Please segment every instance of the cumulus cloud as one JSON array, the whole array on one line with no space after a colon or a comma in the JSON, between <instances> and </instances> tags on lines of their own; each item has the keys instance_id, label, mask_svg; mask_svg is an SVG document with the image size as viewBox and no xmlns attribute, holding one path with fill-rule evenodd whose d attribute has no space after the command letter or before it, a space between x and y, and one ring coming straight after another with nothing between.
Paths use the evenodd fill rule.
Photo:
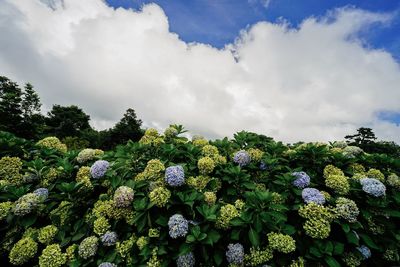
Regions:
<instances>
[{"instance_id":1,"label":"cumulus cloud","mask_svg":"<svg viewBox=\"0 0 400 267\"><path fill-rule=\"evenodd\" d=\"M285 22L274 23L260 22L242 31L236 42L221 49L199 43L186 43L169 29L168 18L160 7L154 4L145 5L140 11L111 8L101 0L29 1L17 1L5 0L0 2L0 73L21 82L30 81L39 92L47 109L53 104L77 104L91 115L93 125L99 129L109 127L119 120L126 109L132 106L147 126L163 128L172 123L182 124L193 133L198 133L211 137L222 137L243 129L260 133L288 142L303 140L308 141L342 139L345 134L353 133L358 126L372 126L381 138L400 141L400 127L389 122L380 120L377 114L381 111L400 112L399 98L400 66L388 52L369 48L358 35L376 23L390 23L391 16L349 8L337 9L320 18L307 18L295 29Z\"/></svg>"}]
</instances>

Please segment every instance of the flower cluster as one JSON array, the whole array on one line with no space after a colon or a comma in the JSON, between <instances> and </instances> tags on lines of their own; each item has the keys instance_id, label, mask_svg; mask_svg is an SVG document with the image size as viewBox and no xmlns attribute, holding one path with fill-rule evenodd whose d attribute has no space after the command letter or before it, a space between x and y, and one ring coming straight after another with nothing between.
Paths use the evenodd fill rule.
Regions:
<instances>
[{"instance_id":1,"label":"flower cluster","mask_svg":"<svg viewBox=\"0 0 400 267\"><path fill-rule=\"evenodd\" d=\"M66 263L67 259L65 254L61 252L61 247L57 244L51 244L53 245L48 245L42 252L41 256L39 258L39 266L42 267L58 267L62 266Z\"/></svg>"},{"instance_id":2,"label":"flower cluster","mask_svg":"<svg viewBox=\"0 0 400 267\"><path fill-rule=\"evenodd\" d=\"M183 255L182 255L177 258L176 263L177 267L194 267L195 265L195 258L193 253L191 252L188 253Z\"/></svg>"},{"instance_id":3,"label":"flower cluster","mask_svg":"<svg viewBox=\"0 0 400 267\"><path fill-rule=\"evenodd\" d=\"M116 245L116 249L119 255L123 258L127 258L134 245L135 244L137 239L135 235L132 235L130 238L122 242L117 242Z\"/></svg>"},{"instance_id":4,"label":"flower cluster","mask_svg":"<svg viewBox=\"0 0 400 267\"><path fill-rule=\"evenodd\" d=\"M54 238L57 233L58 229L56 226L52 225L48 225L40 229L38 235L38 241L43 244L50 244Z\"/></svg>"},{"instance_id":5,"label":"flower cluster","mask_svg":"<svg viewBox=\"0 0 400 267\"><path fill-rule=\"evenodd\" d=\"M153 128L150 128L146 130L144 135L139 141L140 144L147 145L152 145L156 146L161 144L164 143L164 139L160 136L157 130Z\"/></svg>"},{"instance_id":6,"label":"flower cluster","mask_svg":"<svg viewBox=\"0 0 400 267\"><path fill-rule=\"evenodd\" d=\"M94 236L92 236L85 238L80 244L78 250L78 255L84 259L87 259L95 255L97 251L98 247L98 238Z\"/></svg>"},{"instance_id":7,"label":"flower cluster","mask_svg":"<svg viewBox=\"0 0 400 267\"><path fill-rule=\"evenodd\" d=\"M378 180L373 178L364 178L360 180L360 182L362 186L363 191L373 196L378 197L384 196L386 191L386 188L384 184Z\"/></svg>"},{"instance_id":8,"label":"flower cluster","mask_svg":"<svg viewBox=\"0 0 400 267\"><path fill-rule=\"evenodd\" d=\"M162 186L161 187L157 187L150 192L149 194L149 198L152 203L159 207L163 207L167 204L169 199L171 196L171 191L166 188Z\"/></svg>"},{"instance_id":9,"label":"flower cluster","mask_svg":"<svg viewBox=\"0 0 400 267\"><path fill-rule=\"evenodd\" d=\"M254 247L250 248L250 253L245 255L244 260L246 264L244 265L249 266L259 266L262 264L264 264L269 261L273 258L273 252L271 248L270 247L262 248L257 248Z\"/></svg>"},{"instance_id":10,"label":"flower cluster","mask_svg":"<svg viewBox=\"0 0 400 267\"><path fill-rule=\"evenodd\" d=\"M365 171L366 171L364 166L358 163L352 163L349 167L350 171L355 174L358 173L365 173Z\"/></svg>"},{"instance_id":11,"label":"flower cluster","mask_svg":"<svg viewBox=\"0 0 400 267\"><path fill-rule=\"evenodd\" d=\"M118 237L117 233L116 232L112 232L108 231L100 237L100 239L103 245L106 246L112 246L116 244Z\"/></svg>"},{"instance_id":12,"label":"flower cluster","mask_svg":"<svg viewBox=\"0 0 400 267\"><path fill-rule=\"evenodd\" d=\"M18 216L22 216L26 215L30 213L35 209L36 209L39 203L40 203L40 199L39 196L33 193L27 193L29 194L24 195L18 199L15 203L13 210L14 214Z\"/></svg>"},{"instance_id":13,"label":"flower cluster","mask_svg":"<svg viewBox=\"0 0 400 267\"><path fill-rule=\"evenodd\" d=\"M5 202L1 202L0 205L0 220L1 220L7 217L9 213L13 206L13 203L9 201Z\"/></svg>"},{"instance_id":14,"label":"flower cluster","mask_svg":"<svg viewBox=\"0 0 400 267\"><path fill-rule=\"evenodd\" d=\"M184 237L187 235L189 228L188 222L183 216L179 214L175 214L170 217L168 223L169 230L169 234L171 238L175 239L179 237Z\"/></svg>"},{"instance_id":15,"label":"flower cluster","mask_svg":"<svg viewBox=\"0 0 400 267\"><path fill-rule=\"evenodd\" d=\"M136 242L137 247L138 245L139 250L142 250L148 243L148 237L142 236L138 238Z\"/></svg>"},{"instance_id":16,"label":"flower cluster","mask_svg":"<svg viewBox=\"0 0 400 267\"><path fill-rule=\"evenodd\" d=\"M361 265L361 258L356 254L352 252L348 252L350 253L345 253L342 259L346 266L351 267L356 267Z\"/></svg>"},{"instance_id":17,"label":"flower cluster","mask_svg":"<svg viewBox=\"0 0 400 267\"><path fill-rule=\"evenodd\" d=\"M100 216L94 221L93 228L94 233L95 233L98 235L102 235L106 233L110 228L111 227L108 220L104 217Z\"/></svg>"},{"instance_id":18,"label":"flower cluster","mask_svg":"<svg viewBox=\"0 0 400 267\"><path fill-rule=\"evenodd\" d=\"M21 265L29 261L30 259L34 257L37 252L38 246L38 244L30 237L25 237L18 241L12 248L9 255L9 259L12 264L17 265Z\"/></svg>"},{"instance_id":19,"label":"flower cluster","mask_svg":"<svg viewBox=\"0 0 400 267\"><path fill-rule=\"evenodd\" d=\"M293 182L293 185L298 188L301 189L305 188L305 187L309 186L310 182L310 176L306 173L302 171L300 172L293 172L292 175L293 176L296 178Z\"/></svg>"},{"instance_id":20,"label":"flower cluster","mask_svg":"<svg viewBox=\"0 0 400 267\"><path fill-rule=\"evenodd\" d=\"M338 175L329 175L325 180L325 185L329 188L333 189L337 194L344 195L348 194L348 193L350 189L350 185L348 180L346 176Z\"/></svg>"},{"instance_id":21,"label":"flower cluster","mask_svg":"<svg viewBox=\"0 0 400 267\"><path fill-rule=\"evenodd\" d=\"M49 192L47 188L39 188L35 190L34 189L33 194L37 195L40 199L42 201L46 200L48 198Z\"/></svg>"},{"instance_id":22,"label":"flower cluster","mask_svg":"<svg viewBox=\"0 0 400 267\"><path fill-rule=\"evenodd\" d=\"M385 176L381 171L377 169L371 168L371 170L370 168L366 174L367 177L369 178L373 178L379 180L380 182L384 182L385 180Z\"/></svg>"},{"instance_id":23,"label":"flower cluster","mask_svg":"<svg viewBox=\"0 0 400 267\"><path fill-rule=\"evenodd\" d=\"M171 126L167 128L166 128L164 132L165 137L170 138L176 137L178 135L178 131L175 127Z\"/></svg>"},{"instance_id":24,"label":"flower cluster","mask_svg":"<svg viewBox=\"0 0 400 267\"><path fill-rule=\"evenodd\" d=\"M317 204L322 205L325 203L325 198L323 194L317 189L313 188L304 188L302 191L302 197L305 203L308 203L306 204L313 202Z\"/></svg>"},{"instance_id":25,"label":"flower cluster","mask_svg":"<svg viewBox=\"0 0 400 267\"><path fill-rule=\"evenodd\" d=\"M326 180L329 176L334 175L344 176L344 174L342 170L332 165L327 165L324 169L323 171L323 175Z\"/></svg>"},{"instance_id":26,"label":"flower cluster","mask_svg":"<svg viewBox=\"0 0 400 267\"><path fill-rule=\"evenodd\" d=\"M397 190L400 190L400 178L394 173L390 174L387 178L387 184L393 187Z\"/></svg>"},{"instance_id":27,"label":"flower cluster","mask_svg":"<svg viewBox=\"0 0 400 267\"><path fill-rule=\"evenodd\" d=\"M313 238L319 239L323 239L328 237L330 233L331 228L330 223L335 217L334 213L330 209L312 202L308 204L300 207L299 212L300 216L306 219L306 221L303 226L304 231L305 230L306 234Z\"/></svg>"},{"instance_id":28,"label":"flower cluster","mask_svg":"<svg viewBox=\"0 0 400 267\"><path fill-rule=\"evenodd\" d=\"M104 153L104 151L97 149L96 149L87 148L80 151L76 159L78 163L82 164L89 161L97 158L103 155Z\"/></svg>"},{"instance_id":29,"label":"flower cluster","mask_svg":"<svg viewBox=\"0 0 400 267\"><path fill-rule=\"evenodd\" d=\"M272 249L282 253L288 253L292 252L296 250L296 246L295 241L291 236L272 232L267 234L269 245Z\"/></svg>"},{"instance_id":30,"label":"flower cluster","mask_svg":"<svg viewBox=\"0 0 400 267\"><path fill-rule=\"evenodd\" d=\"M365 152L360 148L356 146L348 146L343 149L343 155L349 158L353 158Z\"/></svg>"},{"instance_id":31,"label":"flower cluster","mask_svg":"<svg viewBox=\"0 0 400 267\"><path fill-rule=\"evenodd\" d=\"M229 244L227 248L226 254L226 258L229 264L235 264L239 265L243 263L244 259L244 248L240 243L237 243L233 244Z\"/></svg>"},{"instance_id":32,"label":"flower cluster","mask_svg":"<svg viewBox=\"0 0 400 267\"><path fill-rule=\"evenodd\" d=\"M211 206L212 205L214 205L217 199L216 194L213 192L204 192L204 199L207 204Z\"/></svg>"},{"instance_id":33,"label":"flower cluster","mask_svg":"<svg viewBox=\"0 0 400 267\"><path fill-rule=\"evenodd\" d=\"M20 172L22 168L22 162L20 158L16 157L11 157L5 156L7 157L2 157L0 160L0 179L4 179L6 181L11 184L18 185L20 185L23 181L23 177L20 173Z\"/></svg>"},{"instance_id":34,"label":"flower cluster","mask_svg":"<svg viewBox=\"0 0 400 267\"><path fill-rule=\"evenodd\" d=\"M150 228L148 232L148 237L158 237L160 236L160 232L159 230L154 228Z\"/></svg>"},{"instance_id":35,"label":"flower cluster","mask_svg":"<svg viewBox=\"0 0 400 267\"><path fill-rule=\"evenodd\" d=\"M135 178L136 181L142 180L157 181L161 181L163 177L163 172L165 171L165 167L163 163L158 159L153 159L149 161L148 161L146 166L143 172L139 173Z\"/></svg>"},{"instance_id":36,"label":"flower cluster","mask_svg":"<svg viewBox=\"0 0 400 267\"><path fill-rule=\"evenodd\" d=\"M251 148L247 150L248 153L250 157L253 162L260 162L264 154L264 152L259 149L255 148Z\"/></svg>"},{"instance_id":37,"label":"flower cluster","mask_svg":"<svg viewBox=\"0 0 400 267\"><path fill-rule=\"evenodd\" d=\"M173 187L177 187L183 185L185 182L185 175L183 167L179 165L175 166L171 166L165 169L165 182L169 185Z\"/></svg>"},{"instance_id":38,"label":"flower cluster","mask_svg":"<svg viewBox=\"0 0 400 267\"><path fill-rule=\"evenodd\" d=\"M249 164L251 160L251 158L249 154L245 150L241 150L237 152L236 152L233 158L233 161L241 167L243 167Z\"/></svg>"},{"instance_id":39,"label":"flower cluster","mask_svg":"<svg viewBox=\"0 0 400 267\"><path fill-rule=\"evenodd\" d=\"M336 201L336 206L335 211L338 216L346 220L351 223L353 223L357 221L357 217L359 214L359 210L355 202L354 201L343 197L339 197Z\"/></svg>"},{"instance_id":40,"label":"flower cluster","mask_svg":"<svg viewBox=\"0 0 400 267\"><path fill-rule=\"evenodd\" d=\"M97 266L100 267L116 267L118 266L114 264L109 262L102 262L102 263Z\"/></svg>"},{"instance_id":41,"label":"flower cluster","mask_svg":"<svg viewBox=\"0 0 400 267\"><path fill-rule=\"evenodd\" d=\"M192 138L192 142L194 146L201 147L203 147L209 144L208 140L207 140L203 137L198 135L194 135Z\"/></svg>"},{"instance_id":42,"label":"flower cluster","mask_svg":"<svg viewBox=\"0 0 400 267\"><path fill-rule=\"evenodd\" d=\"M215 164L213 159L207 156L199 159L197 165L199 170L201 174L206 175L211 173L214 169L215 168Z\"/></svg>"},{"instance_id":43,"label":"flower cluster","mask_svg":"<svg viewBox=\"0 0 400 267\"><path fill-rule=\"evenodd\" d=\"M91 175L90 171L90 167L86 166L82 166L78 171L76 177L76 182L81 183L87 189L92 189L93 187L93 186L90 180Z\"/></svg>"},{"instance_id":44,"label":"flower cluster","mask_svg":"<svg viewBox=\"0 0 400 267\"><path fill-rule=\"evenodd\" d=\"M356 248L361 254L363 258L363 259L367 259L371 257L371 253L370 249L366 246L365 245L361 245L361 246Z\"/></svg>"},{"instance_id":45,"label":"flower cluster","mask_svg":"<svg viewBox=\"0 0 400 267\"><path fill-rule=\"evenodd\" d=\"M60 141L57 137L47 137L37 142L37 144L38 146L56 150L62 153L66 153L67 151L67 146Z\"/></svg>"},{"instance_id":46,"label":"flower cluster","mask_svg":"<svg viewBox=\"0 0 400 267\"><path fill-rule=\"evenodd\" d=\"M122 207L122 208L130 206L134 198L134 192L132 188L125 186L121 186L117 188L114 194L114 202L117 207Z\"/></svg>"},{"instance_id":47,"label":"flower cluster","mask_svg":"<svg viewBox=\"0 0 400 267\"><path fill-rule=\"evenodd\" d=\"M220 214L218 218L217 219L216 225L218 228L227 229L229 228L229 224L232 219L236 217L240 216L240 213L234 205L230 204L225 204L227 205L222 206L220 210Z\"/></svg>"},{"instance_id":48,"label":"flower cluster","mask_svg":"<svg viewBox=\"0 0 400 267\"><path fill-rule=\"evenodd\" d=\"M100 178L104 176L106 172L109 167L109 162L104 160L98 160L91 166L90 170L91 176L95 179L96 179Z\"/></svg>"}]
</instances>

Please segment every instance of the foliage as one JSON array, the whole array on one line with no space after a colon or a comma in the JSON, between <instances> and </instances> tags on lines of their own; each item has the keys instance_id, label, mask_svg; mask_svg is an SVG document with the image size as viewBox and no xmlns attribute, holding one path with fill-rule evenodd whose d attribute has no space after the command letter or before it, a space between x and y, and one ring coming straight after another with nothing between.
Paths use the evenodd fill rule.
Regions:
<instances>
[{"instance_id":1,"label":"foliage","mask_svg":"<svg viewBox=\"0 0 400 267\"><path fill-rule=\"evenodd\" d=\"M13 162L12 177L0 183L0 260L16 265L25 264L32 266L115 266L195 266L257 266L267 264L275 266L354 266L358 264L383 266L399 264L400 212L396 209L400 203L399 182L400 159L381 154L362 153L351 157L338 147L321 143L297 144L290 147L267 137L243 131L235 135L233 140L225 139L210 141L196 137L194 142L179 136L184 130L179 126L172 126L163 136L153 129L148 130L142 142L131 142L104 153L100 150L86 149L80 152L52 149L53 145L62 146L58 140L47 141L45 147L0 132L3 162ZM3 172L10 174L11 164L2 164ZM375 177L367 178L368 172ZM352 178L357 174L361 179Z\"/></svg>"}]
</instances>

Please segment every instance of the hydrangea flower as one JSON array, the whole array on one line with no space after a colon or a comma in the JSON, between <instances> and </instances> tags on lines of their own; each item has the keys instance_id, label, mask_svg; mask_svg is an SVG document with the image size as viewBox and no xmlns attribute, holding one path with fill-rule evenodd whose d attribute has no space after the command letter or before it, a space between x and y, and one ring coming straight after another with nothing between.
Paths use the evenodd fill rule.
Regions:
<instances>
[{"instance_id":1,"label":"hydrangea flower","mask_svg":"<svg viewBox=\"0 0 400 267\"><path fill-rule=\"evenodd\" d=\"M0 178L5 180L12 184L18 185L22 183L23 181L23 177L20 173L23 164L21 159L17 157L11 157L5 156L0 159Z\"/></svg>"},{"instance_id":2,"label":"hydrangea flower","mask_svg":"<svg viewBox=\"0 0 400 267\"><path fill-rule=\"evenodd\" d=\"M349 222L353 223L357 221L357 217L359 213L359 210L355 202L349 199L343 197L339 197L336 202L336 208L335 210L339 217L343 218Z\"/></svg>"},{"instance_id":3,"label":"hydrangea flower","mask_svg":"<svg viewBox=\"0 0 400 267\"><path fill-rule=\"evenodd\" d=\"M67 146L60 141L57 137L54 137L50 136L52 137L47 137L37 142L37 144L38 146L56 150L62 153L66 153L67 151Z\"/></svg>"},{"instance_id":4,"label":"hydrangea flower","mask_svg":"<svg viewBox=\"0 0 400 267\"><path fill-rule=\"evenodd\" d=\"M116 267L118 266L114 264L109 262L104 262L100 264L99 263L98 267Z\"/></svg>"},{"instance_id":5,"label":"hydrangea flower","mask_svg":"<svg viewBox=\"0 0 400 267\"><path fill-rule=\"evenodd\" d=\"M171 191L166 188L162 186L158 187L157 187L150 192L149 194L149 198L152 203L159 207L163 207L167 204L169 199L171 196Z\"/></svg>"},{"instance_id":6,"label":"hydrangea flower","mask_svg":"<svg viewBox=\"0 0 400 267\"><path fill-rule=\"evenodd\" d=\"M98 149L84 148L86 149L81 150L78 155L76 159L77 159L77 162L81 164L94 159L97 157L101 156L105 153L102 150Z\"/></svg>"},{"instance_id":7,"label":"hydrangea flower","mask_svg":"<svg viewBox=\"0 0 400 267\"><path fill-rule=\"evenodd\" d=\"M30 213L36 208L40 201L39 197L35 194L33 193L29 193L25 195L24 195L18 199L15 203L14 209L13 210L14 214L18 216L22 216L26 215Z\"/></svg>"},{"instance_id":8,"label":"hydrangea flower","mask_svg":"<svg viewBox=\"0 0 400 267\"><path fill-rule=\"evenodd\" d=\"M86 238L80 243L78 251L79 256L83 258L83 259L87 259L95 255L97 251L98 247L98 238L94 236L91 236Z\"/></svg>"},{"instance_id":9,"label":"hydrangea flower","mask_svg":"<svg viewBox=\"0 0 400 267\"><path fill-rule=\"evenodd\" d=\"M295 251L296 248L295 241L291 236L282 234L280 233L274 233L272 232L267 234L269 245L273 250L276 250L282 253L289 253Z\"/></svg>"},{"instance_id":10,"label":"hydrangea flower","mask_svg":"<svg viewBox=\"0 0 400 267\"><path fill-rule=\"evenodd\" d=\"M293 182L293 185L298 188L301 189L305 188L306 187L310 184L310 176L306 173L302 171L298 172L293 172L292 175L293 176L296 178Z\"/></svg>"},{"instance_id":11,"label":"hydrangea flower","mask_svg":"<svg viewBox=\"0 0 400 267\"><path fill-rule=\"evenodd\" d=\"M195 265L195 258L193 253L191 252L188 253L184 255L179 256L177 260L176 261L177 267L194 267Z\"/></svg>"},{"instance_id":12,"label":"hydrangea flower","mask_svg":"<svg viewBox=\"0 0 400 267\"><path fill-rule=\"evenodd\" d=\"M37 195L42 201L46 200L48 197L49 192L47 188L39 188L33 191L33 193Z\"/></svg>"},{"instance_id":13,"label":"hydrangea flower","mask_svg":"<svg viewBox=\"0 0 400 267\"><path fill-rule=\"evenodd\" d=\"M168 224L169 228L169 233L170 237L175 239L179 237L183 237L187 235L189 227L188 226L188 222L183 216L179 214L175 214L169 218Z\"/></svg>"},{"instance_id":14,"label":"hydrangea flower","mask_svg":"<svg viewBox=\"0 0 400 267\"><path fill-rule=\"evenodd\" d=\"M262 158L264 154L264 152L259 149L255 148L250 148L248 151L248 153L252 161L257 162L259 162Z\"/></svg>"},{"instance_id":15,"label":"hydrangea flower","mask_svg":"<svg viewBox=\"0 0 400 267\"><path fill-rule=\"evenodd\" d=\"M50 244L54 238L57 233L58 229L56 226L52 225L48 225L40 229L38 236L38 241L43 244Z\"/></svg>"},{"instance_id":16,"label":"hydrangea flower","mask_svg":"<svg viewBox=\"0 0 400 267\"><path fill-rule=\"evenodd\" d=\"M167 168L166 167L165 176L165 182L169 185L175 187L183 185L185 182L185 175L183 167L179 165L175 165L177 166L171 166Z\"/></svg>"},{"instance_id":17,"label":"hydrangea flower","mask_svg":"<svg viewBox=\"0 0 400 267\"><path fill-rule=\"evenodd\" d=\"M132 188L125 186L121 186L117 188L114 194L114 199L113 197L116 206L119 207L129 207L134 198L134 192Z\"/></svg>"},{"instance_id":18,"label":"hydrangea flower","mask_svg":"<svg viewBox=\"0 0 400 267\"><path fill-rule=\"evenodd\" d=\"M116 241L117 243L118 236L116 232L111 232L109 231L100 237L100 239L102 244L107 247L115 245Z\"/></svg>"},{"instance_id":19,"label":"hydrangea flower","mask_svg":"<svg viewBox=\"0 0 400 267\"><path fill-rule=\"evenodd\" d=\"M361 247L357 247L357 249L362 255L364 259L367 259L371 257L371 252L370 250L367 246L363 245L359 246Z\"/></svg>"},{"instance_id":20,"label":"hydrangea flower","mask_svg":"<svg viewBox=\"0 0 400 267\"><path fill-rule=\"evenodd\" d=\"M0 220L1 220L7 217L9 213L9 212L12 208L13 207L13 203L9 201L5 202L1 202L0 205Z\"/></svg>"},{"instance_id":21,"label":"hydrangea flower","mask_svg":"<svg viewBox=\"0 0 400 267\"><path fill-rule=\"evenodd\" d=\"M243 263L244 257L244 247L239 243L231 244L233 243L229 244L226 253L226 258L229 264L235 264L239 265Z\"/></svg>"},{"instance_id":22,"label":"hydrangea flower","mask_svg":"<svg viewBox=\"0 0 400 267\"><path fill-rule=\"evenodd\" d=\"M9 258L10 262L11 263L15 265L21 265L29 261L29 259L33 258L37 252L38 246L38 244L30 237L25 237L20 240L16 243L14 245L11 250L9 254Z\"/></svg>"},{"instance_id":23,"label":"hydrangea flower","mask_svg":"<svg viewBox=\"0 0 400 267\"><path fill-rule=\"evenodd\" d=\"M211 206L211 205L215 204L215 203L217 199L216 194L213 192L204 192L203 195L204 195L204 199L207 204Z\"/></svg>"},{"instance_id":24,"label":"hydrangea flower","mask_svg":"<svg viewBox=\"0 0 400 267\"><path fill-rule=\"evenodd\" d=\"M378 180L373 178L364 178L360 180L360 182L362 186L363 191L366 192L366 193L376 197L384 196L386 191L386 188L384 184Z\"/></svg>"},{"instance_id":25,"label":"hydrangea flower","mask_svg":"<svg viewBox=\"0 0 400 267\"><path fill-rule=\"evenodd\" d=\"M96 179L100 178L104 176L109 166L109 162L104 160L98 160L91 166L90 171L90 172L93 178Z\"/></svg>"},{"instance_id":26,"label":"hydrangea flower","mask_svg":"<svg viewBox=\"0 0 400 267\"><path fill-rule=\"evenodd\" d=\"M313 188L304 188L302 191L302 197L306 204L307 203L313 202L317 204L322 205L325 203L325 198L323 194L317 189Z\"/></svg>"},{"instance_id":27,"label":"hydrangea flower","mask_svg":"<svg viewBox=\"0 0 400 267\"><path fill-rule=\"evenodd\" d=\"M102 235L106 233L109 229L111 227L110 224L106 218L102 216L101 216L95 220L93 224L93 229L94 233L99 234L97 235Z\"/></svg>"},{"instance_id":28,"label":"hydrangea flower","mask_svg":"<svg viewBox=\"0 0 400 267\"><path fill-rule=\"evenodd\" d=\"M332 188L336 193L341 195L345 195L349 192L350 188L350 185L348 180L346 176L340 175L329 175L325 180L325 184L328 188Z\"/></svg>"},{"instance_id":29,"label":"hydrangea flower","mask_svg":"<svg viewBox=\"0 0 400 267\"><path fill-rule=\"evenodd\" d=\"M248 165L250 163L251 159L250 155L244 150L239 150L241 151L236 152L233 158L233 161L241 167Z\"/></svg>"},{"instance_id":30,"label":"hydrangea flower","mask_svg":"<svg viewBox=\"0 0 400 267\"><path fill-rule=\"evenodd\" d=\"M230 204L225 204L227 205L222 206L220 210L220 214L217 219L216 225L218 228L227 229L229 228L229 224L232 219L236 217L240 216L240 213L234 205Z\"/></svg>"},{"instance_id":31,"label":"hydrangea flower","mask_svg":"<svg viewBox=\"0 0 400 267\"><path fill-rule=\"evenodd\" d=\"M256 247L258 248L252 247L250 249L250 253L245 255L245 260L246 266L259 266L269 261L273 258L273 252L271 248L269 247L264 248Z\"/></svg>"},{"instance_id":32,"label":"hydrangea flower","mask_svg":"<svg viewBox=\"0 0 400 267\"><path fill-rule=\"evenodd\" d=\"M59 244L51 244L53 245L49 245L44 249L43 250L41 255L39 258L39 266L42 267L58 267L63 266L66 262L66 255L62 253Z\"/></svg>"},{"instance_id":33,"label":"hydrangea flower","mask_svg":"<svg viewBox=\"0 0 400 267\"><path fill-rule=\"evenodd\" d=\"M200 158L197 165L200 172L200 173L205 175L209 174L214 170L215 164L213 159L207 156L205 157Z\"/></svg>"}]
</instances>

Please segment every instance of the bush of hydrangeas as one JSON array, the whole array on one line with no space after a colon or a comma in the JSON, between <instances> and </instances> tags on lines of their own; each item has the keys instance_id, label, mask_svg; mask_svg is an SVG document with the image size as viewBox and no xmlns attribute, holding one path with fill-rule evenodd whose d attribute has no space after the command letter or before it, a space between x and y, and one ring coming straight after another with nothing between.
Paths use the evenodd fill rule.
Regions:
<instances>
[{"instance_id":1,"label":"bush of hydrangeas","mask_svg":"<svg viewBox=\"0 0 400 267\"><path fill-rule=\"evenodd\" d=\"M356 147L348 146L345 142L323 143L307 143L286 145L265 136L243 131L235 134L233 139L208 140L196 135L191 139L182 136L182 126L172 125L162 133L150 128L138 143L130 141L112 151L103 151L89 148L78 151L67 150L58 138L49 137L35 143L0 133L0 254L2 266L97 266L101 267L134 266L162 267L167 266L189 267L194 266L331 266L399 266L400 236L400 159L380 154L369 154Z\"/></svg>"}]
</instances>

